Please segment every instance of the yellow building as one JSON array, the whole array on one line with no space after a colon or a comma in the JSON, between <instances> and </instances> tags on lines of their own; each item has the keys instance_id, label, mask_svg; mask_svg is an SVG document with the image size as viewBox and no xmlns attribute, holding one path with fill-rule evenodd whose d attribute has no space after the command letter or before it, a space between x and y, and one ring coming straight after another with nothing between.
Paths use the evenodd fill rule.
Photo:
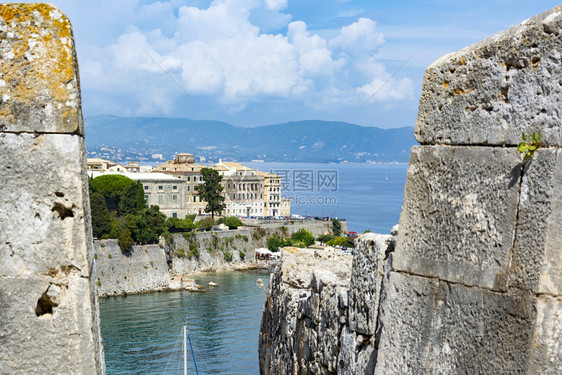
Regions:
<instances>
[{"instance_id":1,"label":"yellow building","mask_svg":"<svg viewBox=\"0 0 562 375\"><path fill-rule=\"evenodd\" d=\"M281 214L281 179L278 175L261 171L257 171L256 174L263 179L264 192L263 195L264 199L263 200L264 205L263 208L263 216L275 217L278 216L286 216Z\"/></svg>"},{"instance_id":2,"label":"yellow building","mask_svg":"<svg viewBox=\"0 0 562 375\"><path fill-rule=\"evenodd\" d=\"M282 198L281 201L281 208L280 215L285 217L289 217L291 216L290 209L290 199L286 198Z\"/></svg>"}]
</instances>

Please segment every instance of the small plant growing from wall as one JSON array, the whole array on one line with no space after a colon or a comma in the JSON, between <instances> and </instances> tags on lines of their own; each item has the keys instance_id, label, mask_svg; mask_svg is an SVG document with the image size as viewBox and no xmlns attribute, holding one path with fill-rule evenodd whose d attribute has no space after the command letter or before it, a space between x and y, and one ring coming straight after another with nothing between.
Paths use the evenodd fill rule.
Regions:
<instances>
[{"instance_id":1,"label":"small plant growing from wall","mask_svg":"<svg viewBox=\"0 0 562 375\"><path fill-rule=\"evenodd\" d=\"M526 160L532 157L537 148L540 147L540 137L541 133L539 131L538 133L534 132L528 136L523 132L522 135L522 139L523 141L519 143L517 148L518 152L524 154L524 159Z\"/></svg>"},{"instance_id":2,"label":"small plant growing from wall","mask_svg":"<svg viewBox=\"0 0 562 375\"><path fill-rule=\"evenodd\" d=\"M229 251L223 251L223 256L225 261L230 262L233 260L233 253Z\"/></svg>"}]
</instances>

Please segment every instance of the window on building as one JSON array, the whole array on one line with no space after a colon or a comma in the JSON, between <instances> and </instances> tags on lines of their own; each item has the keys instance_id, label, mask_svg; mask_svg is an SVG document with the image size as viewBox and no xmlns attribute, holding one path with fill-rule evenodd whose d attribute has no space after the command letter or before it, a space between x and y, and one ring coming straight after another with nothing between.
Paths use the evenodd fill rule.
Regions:
<instances>
[{"instance_id":1,"label":"window on building","mask_svg":"<svg viewBox=\"0 0 562 375\"><path fill-rule=\"evenodd\" d=\"M172 196L172 201L175 203L177 203L177 196L178 195L174 194Z\"/></svg>"},{"instance_id":2,"label":"window on building","mask_svg":"<svg viewBox=\"0 0 562 375\"><path fill-rule=\"evenodd\" d=\"M164 202L164 196L162 195L158 195L158 201L159 205L162 205Z\"/></svg>"},{"instance_id":3,"label":"window on building","mask_svg":"<svg viewBox=\"0 0 562 375\"><path fill-rule=\"evenodd\" d=\"M190 188L192 186L188 185L187 187L187 191L191 191Z\"/></svg>"},{"instance_id":4,"label":"window on building","mask_svg":"<svg viewBox=\"0 0 562 375\"><path fill-rule=\"evenodd\" d=\"M187 181L190 181L190 176L188 176L187 179Z\"/></svg>"},{"instance_id":5,"label":"window on building","mask_svg":"<svg viewBox=\"0 0 562 375\"><path fill-rule=\"evenodd\" d=\"M163 167L162 170L165 171L166 171L166 167Z\"/></svg>"},{"instance_id":6,"label":"window on building","mask_svg":"<svg viewBox=\"0 0 562 375\"><path fill-rule=\"evenodd\" d=\"M175 184L173 187L173 190L177 190L177 186Z\"/></svg>"},{"instance_id":7,"label":"window on building","mask_svg":"<svg viewBox=\"0 0 562 375\"><path fill-rule=\"evenodd\" d=\"M161 185L159 185L158 188L159 190L163 190L163 186Z\"/></svg>"},{"instance_id":8,"label":"window on building","mask_svg":"<svg viewBox=\"0 0 562 375\"><path fill-rule=\"evenodd\" d=\"M144 195L145 202L146 201L148 201L149 197L149 195Z\"/></svg>"},{"instance_id":9,"label":"window on building","mask_svg":"<svg viewBox=\"0 0 562 375\"><path fill-rule=\"evenodd\" d=\"M190 196L188 195L186 199L186 202L189 203L190 203Z\"/></svg>"},{"instance_id":10,"label":"window on building","mask_svg":"<svg viewBox=\"0 0 562 375\"><path fill-rule=\"evenodd\" d=\"M144 190L148 190L149 188L146 184L144 187Z\"/></svg>"},{"instance_id":11,"label":"window on building","mask_svg":"<svg viewBox=\"0 0 562 375\"><path fill-rule=\"evenodd\" d=\"M172 217L175 218L177 218L177 213L172 213Z\"/></svg>"}]
</instances>

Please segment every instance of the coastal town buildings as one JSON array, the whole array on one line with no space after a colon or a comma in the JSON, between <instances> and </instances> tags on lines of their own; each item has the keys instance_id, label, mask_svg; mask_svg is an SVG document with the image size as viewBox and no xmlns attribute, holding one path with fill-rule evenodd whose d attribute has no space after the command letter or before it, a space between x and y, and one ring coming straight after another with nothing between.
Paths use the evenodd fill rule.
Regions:
<instances>
[{"instance_id":1,"label":"coastal town buildings","mask_svg":"<svg viewBox=\"0 0 562 375\"><path fill-rule=\"evenodd\" d=\"M186 195L185 192L186 186L183 180L177 177L162 173L148 173L117 171L89 171L88 174L90 178L95 178L101 175L114 174L122 175L134 180L142 183L144 192L144 197L148 206L157 205L162 213L169 217L174 217L183 218L188 214L185 199Z\"/></svg>"},{"instance_id":2,"label":"coastal town buildings","mask_svg":"<svg viewBox=\"0 0 562 375\"><path fill-rule=\"evenodd\" d=\"M97 158L87 158L87 167L88 171L99 171L103 172L108 171L114 171L119 172L124 171L127 169L120 164L105 159Z\"/></svg>"},{"instance_id":3,"label":"coastal town buildings","mask_svg":"<svg viewBox=\"0 0 562 375\"><path fill-rule=\"evenodd\" d=\"M207 167L202 164L196 164L194 155L187 153L180 153L175 155L174 160L169 160L153 168L151 173L142 173L139 163L131 162L126 166L101 159L88 159L88 166L89 174L94 177L103 173L119 173L142 183L148 205L158 205L161 211L170 217L177 217L182 218L190 214L204 215L207 203L200 198L195 187L204 181L200 170ZM281 177L275 174L255 170L240 163L220 161L216 164L208 167L217 171L222 178L222 184L226 207L223 213L224 216L265 217L290 216L290 203L288 199L281 199Z\"/></svg>"},{"instance_id":4,"label":"coastal town buildings","mask_svg":"<svg viewBox=\"0 0 562 375\"><path fill-rule=\"evenodd\" d=\"M218 171L223 178L222 183L224 189L226 209L225 214L229 216L263 216L264 194L264 183L263 178L258 175L255 170L238 163L232 162L223 162L221 159L218 163L210 167Z\"/></svg>"}]
</instances>

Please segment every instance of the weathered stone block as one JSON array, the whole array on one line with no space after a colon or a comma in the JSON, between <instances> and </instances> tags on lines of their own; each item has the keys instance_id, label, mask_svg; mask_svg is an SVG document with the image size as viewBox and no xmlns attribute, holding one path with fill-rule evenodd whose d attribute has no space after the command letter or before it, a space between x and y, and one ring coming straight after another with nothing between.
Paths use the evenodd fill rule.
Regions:
<instances>
[{"instance_id":1,"label":"weathered stone block","mask_svg":"<svg viewBox=\"0 0 562 375\"><path fill-rule=\"evenodd\" d=\"M525 167L522 182L515 242L509 277L510 284L519 288L530 289L537 293L544 293L561 296L562 288L562 149L550 149L538 149Z\"/></svg>"},{"instance_id":2,"label":"weathered stone block","mask_svg":"<svg viewBox=\"0 0 562 375\"><path fill-rule=\"evenodd\" d=\"M541 296L537 298L536 307L536 313L535 330L533 334L533 339L531 343L529 367L528 374L551 374L553 375L562 373L562 297L555 298L547 296Z\"/></svg>"},{"instance_id":3,"label":"weathered stone block","mask_svg":"<svg viewBox=\"0 0 562 375\"><path fill-rule=\"evenodd\" d=\"M505 289L507 281L506 274L515 231L521 164L521 156L512 148L430 146L420 146L412 149L400 222L400 231L394 261L395 269L465 284L497 289Z\"/></svg>"},{"instance_id":4,"label":"weathered stone block","mask_svg":"<svg viewBox=\"0 0 562 375\"><path fill-rule=\"evenodd\" d=\"M57 273L66 268L77 268L83 276L89 275L87 240L92 241L89 237L89 217L85 217L85 212L89 212L86 177L84 168L84 142L82 137L74 135L55 134L35 135L27 133L16 134L0 132L0 180L5 182L0 187L0 232L2 236L0 243L0 275L25 275Z\"/></svg>"},{"instance_id":5,"label":"weathered stone block","mask_svg":"<svg viewBox=\"0 0 562 375\"><path fill-rule=\"evenodd\" d=\"M385 251L388 247L387 242L392 236L386 235L368 233L360 236L355 243L355 249L353 261L349 295L349 306L348 315L349 325L352 331L369 336L374 336L376 328L376 324L383 274L385 255Z\"/></svg>"},{"instance_id":6,"label":"weathered stone block","mask_svg":"<svg viewBox=\"0 0 562 375\"><path fill-rule=\"evenodd\" d=\"M410 277L397 273L391 272L389 282L390 286L384 289L381 304L381 310L379 320L383 322L378 345L378 351L375 374L415 374L424 373L429 349L432 331L432 317L438 286L437 280L424 279L416 277Z\"/></svg>"},{"instance_id":7,"label":"weathered stone block","mask_svg":"<svg viewBox=\"0 0 562 375\"><path fill-rule=\"evenodd\" d=\"M417 374L422 373L441 374L464 373L468 374L499 373L521 374L527 372L529 360L529 342L532 338L535 315L533 294L527 293L512 295L502 294L482 289L444 283L438 280L391 272L389 286L381 302L381 319L384 323L381 333L375 374Z\"/></svg>"},{"instance_id":8,"label":"weathered stone block","mask_svg":"<svg viewBox=\"0 0 562 375\"><path fill-rule=\"evenodd\" d=\"M98 351L94 344L98 341L96 330L91 319L92 314L88 279L71 272L65 276L67 284L63 284L62 280L48 276L34 278L0 277L0 374L88 374L103 373L103 363L97 363L94 354ZM51 305L50 311L48 301L44 303L44 311L38 311L39 299L53 287L61 289L57 305Z\"/></svg>"},{"instance_id":9,"label":"weathered stone block","mask_svg":"<svg viewBox=\"0 0 562 375\"><path fill-rule=\"evenodd\" d=\"M12 132L33 132L74 133L83 134L83 127L80 98L78 68L71 25L66 16L53 6L48 4L3 4L0 9L0 130Z\"/></svg>"},{"instance_id":10,"label":"weathered stone block","mask_svg":"<svg viewBox=\"0 0 562 375\"><path fill-rule=\"evenodd\" d=\"M416 139L423 144L462 144L515 145L521 142L521 132L541 131L543 141L549 145L562 145L562 48L562 5L526 21L521 24L454 53L448 54L435 62L426 70L416 126Z\"/></svg>"}]
</instances>

